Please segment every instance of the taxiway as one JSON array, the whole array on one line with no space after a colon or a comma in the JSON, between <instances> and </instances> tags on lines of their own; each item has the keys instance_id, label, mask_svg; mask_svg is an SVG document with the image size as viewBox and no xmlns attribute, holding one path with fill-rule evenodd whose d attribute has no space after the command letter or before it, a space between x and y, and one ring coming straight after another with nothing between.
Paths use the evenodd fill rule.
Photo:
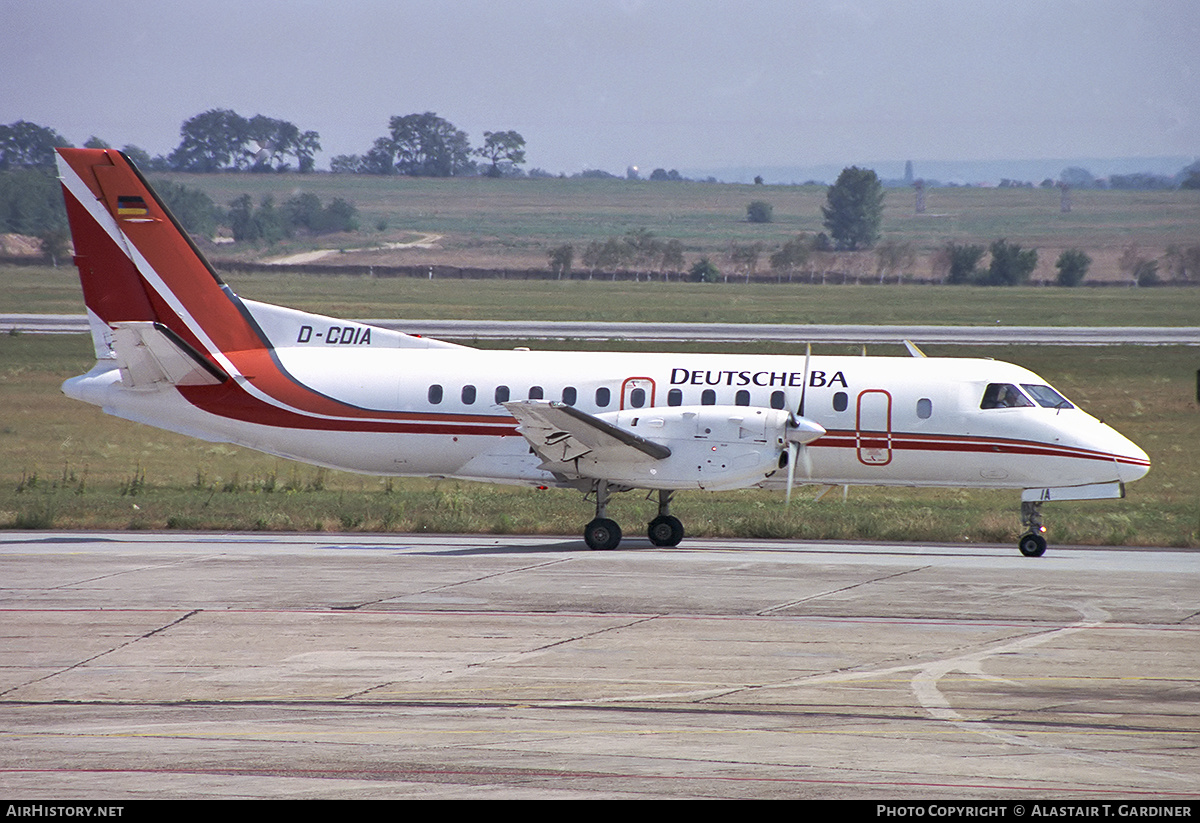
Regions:
<instances>
[{"instance_id":1,"label":"taxiway","mask_svg":"<svg viewBox=\"0 0 1200 823\"><path fill-rule=\"evenodd\" d=\"M1055 547L1041 559L1023 559L1011 547L694 540L667 551L631 538L617 553L588 552L578 539L547 537L7 532L0 534L0 793L9 798L692 797L1017 798L1197 798L1200 760L1200 552Z\"/></svg>"}]
</instances>

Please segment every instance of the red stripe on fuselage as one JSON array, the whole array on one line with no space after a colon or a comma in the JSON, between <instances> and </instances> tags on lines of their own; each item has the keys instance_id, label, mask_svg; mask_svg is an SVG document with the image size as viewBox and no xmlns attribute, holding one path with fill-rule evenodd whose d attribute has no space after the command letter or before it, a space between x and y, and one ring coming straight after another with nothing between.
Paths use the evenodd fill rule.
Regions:
<instances>
[{"instance_id":1,"label":"red stripe on fuselage","mask_svg":"<svg viewBox=\"0 0 1200 823\"><path fill-rule=\"evenodd\" d=\"M182 396L198 409L222 418L266 426L309 431L508 436L517 434L515 421L509 416L430 414L378 411L348 407L358 414L353 417L342 414L331 417L319 417L300 411L277 407L252 395L234 381L227 381L223 384L211 386L178 386Z\"/></svg>"},{"instance_id":2,"label":"red stripe on fuselage","mask_svg":"<svg viewBox=\"0 0 1200 823\"><path fill-rule=\"evenodd\" d=\"M891 443L892 450L911 451L980 453L1047 456L1114 461L1131 465L1150 466L1150 461L1139 458L1073 447L1043 443L1037 441L946 435L912 435L900 432L891 432ZM884 432L865 432L860 435L852 430L833 430L808 445L817 447L854 449L858 447L856 436L869 436L884 441Z\"/></svg>"}]
</instances>

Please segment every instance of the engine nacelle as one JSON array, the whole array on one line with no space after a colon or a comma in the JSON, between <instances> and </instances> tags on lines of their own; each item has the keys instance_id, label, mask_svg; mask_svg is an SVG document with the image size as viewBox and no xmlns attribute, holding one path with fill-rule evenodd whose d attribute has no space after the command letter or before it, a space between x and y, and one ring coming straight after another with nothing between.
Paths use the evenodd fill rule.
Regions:
<instances>
[{"instance_id":1,"label":"engine nacelle","mask_svg":"<svg viewBox=\"0 0 1200 823\"><path fill-rule=\"evenodd\" d=\"M579 459L579 469L589 475L606 479L611 482L645 488L726 490L753 486L780 468L780 454L785 450L791 415L786 410L741 406L681 406L631 409L597 415L601 419L669 448L670 456L660 460L651 459L622 461L589 459L588 455Z\"/></svg>"}]
</instances>

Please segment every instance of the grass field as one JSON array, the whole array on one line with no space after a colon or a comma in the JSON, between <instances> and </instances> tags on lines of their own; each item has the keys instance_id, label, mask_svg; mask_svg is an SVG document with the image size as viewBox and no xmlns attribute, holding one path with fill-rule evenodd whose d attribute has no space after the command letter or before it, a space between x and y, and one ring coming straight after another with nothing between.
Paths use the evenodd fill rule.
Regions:
<instances>
[{"instance_id":1,"label":"grass field","mask_svg":"<svg viewBox=\"0 0 1200 823\"><path fill-rule=\"evenodd\" d=\"M434 179L358 175L176 174L160 176L203 190L222 206L247 191L256 201L271 195L277 204L303 191L317 194L324 202L340 196L359 207L363 229L359 234L324 240L327 246L349 248L374 242L410 240L418 232L444 235L436 248L349 255L330 259L356 263L544 268L548 249L568 242L576 248L576 269L586 243L642 228L684 244L689 265L703 253L721 264L732 243L762 242L768 253L799 232L820 233L826 189L820 186L779 186L574 179ZM950 240L983 244L1002 237L1041 251L1037 278L1053 279L1053 263L1063 248L1080 247L1093 256L1092 280L1120 279L1116 263L1122 248L1135 241L1150 257L1160 256L1168 245L1200 244L1200 191L1157 192L1082 190L1073 193L1073 211L1062 215L1057 189L940 188L928 190L926 214L915 215L913 192L903 189L886 190L883 235L912 243L923 255L910 274L929 277L928 253ZM746 205L760 199L773 205L774 221L766 225L746 222ZM284 242L271 254L314 247L314 240ZM259 256L267 250L232 250L222 246L221 254Z\"/></svg>"},{"instance_id":2,"label":"grass field","mask_svg":"<svg viewBox=\"0 0 1200 823\"><path fill-rule=\"evenodd\" d=\"M523 490L453 481L375 478L321 470L230 446L206 443L108 417L97 408L69 400L58 391L60 382L91 367L91 343L86 336L9 335L0 337L0 526L9 528L295 530L578 534L592 511L576 492ZM1052 543L1194 546L1200 544L1200 444L1195 385L1200 349L1179 347L1146 347L974 349L930 346L929 355L986 355L1034 368L1072 398L1146 448L1155 464L1149 476L1130 487L1129 499L1057 504L1046 508ZM852 488L845 503L836 491L817 503L805 492L785 510L781 495L756 491L681 495L674 509L692 535L757 537L1011 542L1018 534L1016 493ZM610 511L634 535L654 515L654 507L637 492L619 496Z\"/></svg>"},{"instance_id":3,"label":"grass field","mask_svg":"<svg viewBox=\"0 0 1200 823\"><path fill-rule=\"evenodd\" d=\"M813 286L804 284L636 282L624 281L435 280L281 273L225 275L232 288L244 297L345 318L396 318L552 320L975 325L1143 325L1192 326L1200 324L1200 288L1115 288L1095 289L946 287L942 286ZM0 279L6 284L0 299L0 313L52 313L81 314L85 310L74 266L46 267L0 266Z\"/></svg>"}]
</instances>

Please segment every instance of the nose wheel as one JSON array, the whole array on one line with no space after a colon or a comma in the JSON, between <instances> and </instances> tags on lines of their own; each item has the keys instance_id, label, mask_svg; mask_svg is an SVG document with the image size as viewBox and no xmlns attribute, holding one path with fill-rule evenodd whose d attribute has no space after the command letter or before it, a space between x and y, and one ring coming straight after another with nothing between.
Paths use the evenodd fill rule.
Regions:
<instances>
[{"instance_id":1,"label":"nose wheel","mask_svg":"<svg viewBox=\"0 0 1200 823\"><path fill-rule=\"evenodd\" d=\"M1022 525L1029 530L1018 540L1018 548L1022 555L1029 557L1041 557L1047 549L1047 542L1043 535L1045 531L1042 518L1040 501L1031 501L1022 503L1021 509Z\"/></svg>"}]
</instances>

